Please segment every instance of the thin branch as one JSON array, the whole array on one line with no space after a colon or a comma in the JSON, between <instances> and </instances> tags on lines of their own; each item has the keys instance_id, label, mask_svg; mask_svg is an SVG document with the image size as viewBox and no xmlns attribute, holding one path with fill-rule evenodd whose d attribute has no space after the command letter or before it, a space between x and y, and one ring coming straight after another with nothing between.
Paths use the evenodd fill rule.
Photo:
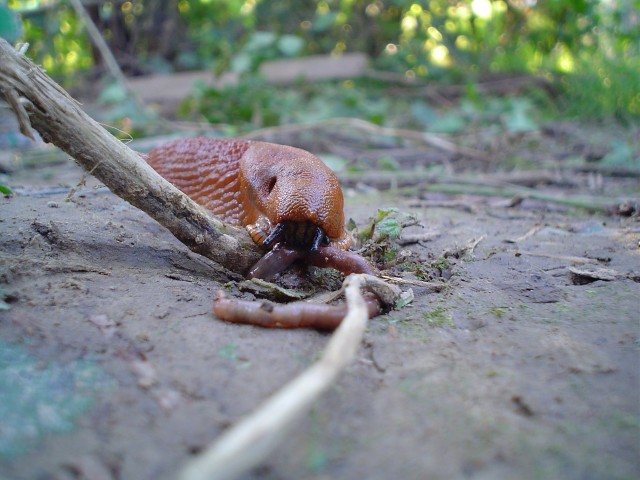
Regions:
<instances>
[{"instance_id":1,"label":"thin branch","mask_svg":"<svg viewBox=\"0 0 640 480\"><path fill-rule=\"evenodd\" d=\"M123 88L127 89L127 82L125 77L110 49L100 32L88 13L80 0L69 0L69 1L73 8L84 24L91 39L91 40L100 53L107 66L108 70L118 83L122 85Z\"/></svg>"},{"instance_id":2,"label":"thin branch","mask_svg":"<svg viewBox=\"0 0 640 480\"><path fill-rule=\"evenodd\" d=\"M391 183L400 186L406 186L417 185L425 182L429 184L439 183L476 185L492 187L504 187L513 186L532 187L540 184L565 185L574 185L578 183L562 170L554 171L545 170L484 173L474 173L470 175L459 174L454 176L415 169L417 170L369 170L362 172L339 172L340 183L351 185L358 183L362 183L382 188L388 187Z\"/></svg>"},{"instance_id":3,"label":"thin branch","mask_svg":"<svg viewBox=\"0 0 640 480\"><path fill-rule=\"evenodd\" d=\"M413 279L407 279L385 275L381 275L381 278L389 282L398 284L414 286L424 288L431 292L439 292L449 287L446 283L438 282L430 282Z\"/></svg>"},{"instance_id":4,"label":"thin branch","mask_svg":"<svg viewBox=\"0 0 640 480\"><path fill-rule=\"evenodd\" d=\"M516 255L524 255L552 259L581 265L582 264L600 263L600 260L596 258L583 257L560 255L550 254L538 252L533 252L521 250L515 251Z\"/></svg>"},{"instance_id":5,"label":"thin branch","mask_svg":"<svg viewBox=\"0 0 640 480\"><path fill-rule=\"evenodd\" d=\"M421 186L424 191L444 193L452 195L462 194L471 195L505 197L514 197L527 198L540 201L582 209L593 212L610 213L615 210L619 202L617 199L609 198L604 198L600 196L561 196L543 192L530 188L505 185L504 187L488 185L466 183L450 184L440 183L442 184L429 184Z\"/></svg>"},{"instance_id":6,"label":"thin branch","mask_svg":"<svg viewBox=\"0 0 640 480\"><path fill-rule=\"evenodd\" d=\"M14 111L17 118L21 133L32 141L36 141L36 138L32 130L27 126L29 125L28 116L24 107L21 103L21 99L16 91L12 89L5 89L1 89L10 108Z\"/></svg>"},{"instance_id":7,"label":"thin branch","mask_svg":"<svg viewBox=\"0 0 640 480\"><path fill-rule=\"evenodd\" d=\"M198 205L155 172L140 156L107 132L104 128L83 112L78 103L29 59L18 53L4 40L0 38L0 89L6 98L12 99L11 106L16 112L22 131L29 132L34 128L45 141L52 143L75 159L86 171L90 172L114 193L149 215L169 230L179 240L192 250L217 262L230 270L244 274L258 260L260 255L247 233L242 229L228 226L208 214L206 210Z\"/></svg>"},{"instance_id":8,"label":"thin branch","mask_svg":"<svg viewBox=\"0 0 640 480\"><path fill-rule=\"evenodd\" d=\"M505 242L510 243L518 243L523 241L534 235L539 232L542 228L542 226L540 225L536 225L530 229L524 234L519 237L510 239L505 239Z\"/></svg>"},{"instance_id":9,"label":"thin branch","mask_svg":"<svg viewBox=\"0 0 640 480\"><path fill-rule=\"evenodd\" d=\"M255 411L225 433L214 443L184 466L178 477L182 480L230 480L238 477L263 461L284 439L289 428L336 379L353 358L364 334L368 318L366 305L359 288L366 280L366 275L351 275L346 281L346 297L349 310L328 344L323 357L280 390Z\"/></svg>"},{"instance_id":10,"label":"thin branch","mask_svg":"<svg viewBox=\"0 0 640 480\"><path fill-rule=\"evenodd\" d=\"M254 139L267 137L275 134L294 133L330 127L337 127L342 129L346 127L350 127L355 129L372 133L376 135L397 138L401 138L418 142L449 153L454 153L462 156L479 159L486 161L490 160L490 156L483 152L470 148L457 145L436 134L409 130L383 127L361 119L353 118L337 118L304 124L300 124L266 128L254 131L245 135L245 138L250 138Z\"/></svg>"}]
</instances>

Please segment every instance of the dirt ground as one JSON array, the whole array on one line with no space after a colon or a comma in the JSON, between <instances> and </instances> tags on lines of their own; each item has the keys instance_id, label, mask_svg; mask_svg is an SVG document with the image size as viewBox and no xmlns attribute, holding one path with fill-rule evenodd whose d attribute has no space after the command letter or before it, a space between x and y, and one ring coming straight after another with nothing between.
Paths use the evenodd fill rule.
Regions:
<instances>
[{"instance_id":1,"label":"dirt ground","mask_svg":"<svg viewBox=\"0 0 640 480\"><path fill-rule=\"evenodd\" d=\"M421 223L408 233L433 232L432 239L404 246L411 260L431 267L437 263L447 287L437 294L413 285L414 301L406 307L372 319L356 360L263 465L247 475L246 479L516 479L640 479L640 217L600 214L528 199L512 206L506 198L425 194L419 202L414 194L347 187L346 214L362 225L382 206L414 213ZM67 190L77 185L83 173L71 162L10 172L5 178L18 194L0 200L0 365L0 479L169 479L192 456L318 358L330 335L312 330L271 330L220 322L211 312L213 294L230 279L224 270L190 252L156 222L104 189L92 190L92 179L67 201ZM606 192L640 192L638 178L605 177ZM577 179L577 189L586 189L587 176ZM455 199L457 204L435 203Z\"/></svg>"}]
</instances>

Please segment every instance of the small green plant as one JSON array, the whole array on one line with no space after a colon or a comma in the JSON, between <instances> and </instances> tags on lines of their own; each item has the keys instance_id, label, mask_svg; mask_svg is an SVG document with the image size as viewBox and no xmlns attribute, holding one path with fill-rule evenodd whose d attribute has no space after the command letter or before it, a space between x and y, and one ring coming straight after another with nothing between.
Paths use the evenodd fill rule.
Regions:
<instances>
[{"instance_id":1,"label":"small green plant","mask_svg":"<svg viewBox=\"0 0 640 480\"><path fill-rule=\"evenodd\" d=\"M212 124L228 124L246 128L252 127L257 128L277 125L282 123L283 109L282 104L274 93L274 89L266 84L258 74L244 79L237 84L216 88L197 88L195 93L180 106L179 115L186 117L203 116Z\"/></svg>"},{"instance_id":2,"label":"small green plant","mask_svg":"<svg viewBox=\"0 0 640 480\"><path fill-rule=\"evenodd\" d=\"M439 257L431 263L431 267L436 269L440 271L441 273L446 270L452 267L451 266L451 265L447 258L443 257Z\"/></svg>"},{"instance_id":3,"label":"small green plant","mask_svg":"<svg viewBox=\"0 0 640 480\"><path fill-rule=\"evenodd\" d=\"M430 281L433 277L428 267L422 263L413 261L405 261L398 265L399 269L403 271L413 272L416 277L420 280L425 281Z\"/></svg>"},{"instance_id":4,"label":"small green plant","mask_svg":"<svg viewBox=\"0 0 640 480\"><path fill-rule=\"evenodd\" d=\"M508 307L494 307L490 309L485 313L494 315L498 318L502 318L506 313L509 309Z\"/></svg>"},{"instance_id":5,"label":"small green plant","mask_svg":"<svg viewBox=\"0 0 640 480\"><path fill-rule=\"evenodd\" d=\"M447 327L452 328L454 325L452 316L447 310L444 306L439 305L431 310L423 314L423 318L433 327L442 328Z\"/></svg>"},{"instance_id":6,"label":"small green plant","mask_svg":"<svg viewBox=\"0 0 640 480\"><path fill-rule=\"evenodd\" d=\"M409 224L416 222L412 215L400 212L397 208L387 208L383 209L378 209L376 217L372 218L368 224L355 234L362 241L372 240L377 232L379 239L394 239L400 236L403 228Z\"/></svg>"},{"instance_id":7,"label":"small green plant","mask_svg":"<svg viewBox=\"0 0 640 480\"><path fill-rule=\"evenodd\" d=\"M402 262L406 257L399 255L400 251L396 240L401 234L404 227L417 223L413 215L401 212L395 208L387 208L383 209L379 209L375 217L370 219L368 223L359 230L351 219L346 227L353 233L354 237L364 244L365 255L370 257L376 262L383 264L387 268L393 267Z\"/></svg>"}]
</instances>

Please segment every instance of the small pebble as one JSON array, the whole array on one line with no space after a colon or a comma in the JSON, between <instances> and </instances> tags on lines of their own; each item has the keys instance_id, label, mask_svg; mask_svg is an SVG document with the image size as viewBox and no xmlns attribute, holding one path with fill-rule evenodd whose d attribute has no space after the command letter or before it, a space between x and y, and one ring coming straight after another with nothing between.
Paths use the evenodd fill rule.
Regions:
<instances>
[{"instance_id":1,"label":"small pebble","mask_svg":"<svg viewBox=\"0 0 640 480\"><path fill-rule=\"evenodd\" d=\"M58 202L53 201L50 201L46 203L49 208L58 208L59 206Z\"/></svg>"}]
</instances>

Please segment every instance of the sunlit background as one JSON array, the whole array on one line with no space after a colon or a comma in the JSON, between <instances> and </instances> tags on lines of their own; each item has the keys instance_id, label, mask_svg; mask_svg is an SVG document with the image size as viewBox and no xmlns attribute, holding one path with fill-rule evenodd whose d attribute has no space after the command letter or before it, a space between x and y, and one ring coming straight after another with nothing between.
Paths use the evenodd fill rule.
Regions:
<instances>
[{"instance_id":1,"label":"sunlit background","mask_svg":"<svg viewBox=\"0 0 640 480\"><path fill-rule=\"evenodd\" d=\"M263 60L323 53L367 52L374 68L402 75L407 80L471 83L502 73L527 73L557 80L564 90L567 112L587 116L636 116L640 114L640 4L637 0L559 0L538 2L534 0L432 0L428 2L343 0L296 2L289 0L260 1L256 0L175 0L146 2L136 0L120 2L89 1L84 3L127 74L135 75L196 69L251 71ZM0 21L1 35L13 41L25 41L31 43L30 52L48 72L67 85L83 78L77 72L89 72L99 61L83 26L67 2L48 0L8 0L8 8L22 17L22 22Z\"/></svg>"}]
</instances>

